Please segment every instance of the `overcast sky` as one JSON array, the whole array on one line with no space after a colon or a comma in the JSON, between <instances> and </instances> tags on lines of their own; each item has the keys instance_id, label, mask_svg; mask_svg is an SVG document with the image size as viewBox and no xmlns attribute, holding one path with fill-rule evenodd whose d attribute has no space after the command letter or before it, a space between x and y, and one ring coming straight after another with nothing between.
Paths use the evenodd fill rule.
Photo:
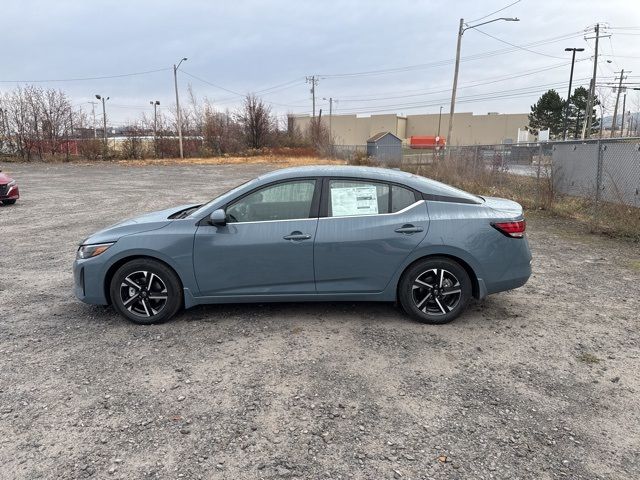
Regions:
<instances>
[{"instance_id":1,"label":"overcast sky","mask_svg":"<svg viewBox=\"0 0 640 480\"><path fill-rule=\"evenodd\" d=\"M441 104L448 111L459 17L470 23L507 5L515 0L457 1L362 0L214 1L183 0L179 2L132 0L124 2L4 0L2 7L0 90L13 89L17 84L50 79L38 85L62 89L70 95L75 105L88 111L95 93L111 97L108 103L109 117L116 125L151 111L150 100L160 100L163 109L175 103L171 64L186 56L178 76L181 99L186 102L189 83L198 97L207 97L221 108L235 109L242 99L238 94L278 87L263 93L275 113L311 113L311 98L305 76L318 75L318 107L328 114L328 104L322 97L337 98L336 113L437 113ZM600 22L608 26L600 43L599 83L613 80L615 70L632 70L628 81L640 81L640 2L636 0L524 0L477 23L501 16L520 18L520 23L500 21L464 32L457 111L516 113L527 112L541 93L555 86L564 98L568 85L570 58L564 47L584 47L575 68L574 85L587 85L592 66L594 40L584 40L585 30ZM153 73L92 80L88 78L161 70ZM630 109L639 110L637 90L630 94ZM528 49L515 48L496 39ZM613 96L607 88L601 92Z\"/></svg>"}]
</instances>

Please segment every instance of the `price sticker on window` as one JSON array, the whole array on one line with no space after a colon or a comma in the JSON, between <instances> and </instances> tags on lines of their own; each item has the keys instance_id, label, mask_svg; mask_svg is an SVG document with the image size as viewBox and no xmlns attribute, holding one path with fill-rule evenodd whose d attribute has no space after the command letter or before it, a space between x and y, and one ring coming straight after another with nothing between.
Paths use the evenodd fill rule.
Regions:
<instances>
[{"instance_id":1,"label":"price sticker on window","mask_svg":"<svg viewBox=\"0 0 640 480\"><path fill-rule=\"evenodd\" d=\"M378 203L377 190L376 186L360 186L358 187L341 187L331 188L331 196L332 216L336 217L340 216L365 215L378 214Z\"/></svg>"}]
</instances>

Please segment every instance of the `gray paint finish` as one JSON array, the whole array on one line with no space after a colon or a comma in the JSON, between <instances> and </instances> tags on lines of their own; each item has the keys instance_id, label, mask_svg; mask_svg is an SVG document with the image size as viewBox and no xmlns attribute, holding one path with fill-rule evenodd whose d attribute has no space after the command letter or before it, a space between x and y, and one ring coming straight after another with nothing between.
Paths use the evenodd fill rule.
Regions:
<instances>
[{"instance_id":1,"label":"gray paint finish","mask_svg":"<svg viewBox=\"0 0 640 480\"><path fill-rule=\"evenodd\" d=\"M401 212L389 214L349 217L321 218L319 222L315 248L316 280L317 291L323 293L355 292L362 293L378 293L384 291L396 270L425 237L429 223L426 206L426 202L422 200ZM410 234L396 233L395 230L408 224L423 228L422 232Z\"/></svg>"},{"instance_id":2,"label":"gray paint finish","mask_svg":"<svg viewBox=\"0 0 640 480\"><path fill-rule=\"evenodd\" d=\"M202 303L286 301L351 300L395 301L397 285L403 271L413 262L426 256L443 255L453 257L468 267L474 276L476 296L481 298L491 293L519 287L529 279L531 256L526 238L518 239L506 237L491 226L491 222L522 219L522 209L516 202L492 198L483 199L440 183L400 171L363 167L322 166L279 170L259 177L200 207L186 218L169 220L171 214L181 211L184 207L148 214L103 230L84 240L83 244L115 243L99 257L74 261L75 293L79 299L91 304L108 304L105 285L109 272L122 262L136 256L147 256L164 262L176 271L184 288L186 308ZM207 224L206 220L213 211L255 189L275 182L302 177L331 178L358 178L397 183L414 189L427 196L449 199L445 201L421 200L402 211L392 214L331 218L313 216L307 219L245 223L232 223L219 227ZM287 240L283 237L295 232L311 235L306 240ZM408 234L394 231L408 224L423 230Z\"/></svg>"}]
</instances>

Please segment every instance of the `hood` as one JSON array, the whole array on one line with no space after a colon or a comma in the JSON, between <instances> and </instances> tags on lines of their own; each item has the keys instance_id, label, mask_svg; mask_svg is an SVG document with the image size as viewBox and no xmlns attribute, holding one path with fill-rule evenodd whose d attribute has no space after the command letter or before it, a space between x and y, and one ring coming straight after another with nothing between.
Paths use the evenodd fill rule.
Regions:
<instances>
[{"instance_id":1,"label":"hood","mask_svg":"<svg viewBox=\"0 0 640 480\"><path fill-rule=\"evenodd\" d=\"M82 241L81 244L93 244L113 242L124 236L145 232L162 228L173 221L168 217L174 214L186 209L198 206L200 204L188 204L180 206L149 213L112 225L91 235Z\"/></svg>"},{"instance_id":2,"label":"hood","mask_svg":"<svg viewBox=\"0 0 640 480\"><path fill-rule=\"evenodd\" d=\"M484 197L485 201L485 205L493 210L497 213L502 217L519 217L523 215L523 210L521 205L517 202L502 198L494 197Z\"/></svg>"},{"instance_id":3,"label":"hood","mask_svg":"<svg viewBox=\"0 0 640 480\"><path fill-rule=\"evenodd\" d=\"M8 183L13 180L12 178L5 174L0 172L0 184L2 184L3 185Z\"/></svg>"}]
</instances>

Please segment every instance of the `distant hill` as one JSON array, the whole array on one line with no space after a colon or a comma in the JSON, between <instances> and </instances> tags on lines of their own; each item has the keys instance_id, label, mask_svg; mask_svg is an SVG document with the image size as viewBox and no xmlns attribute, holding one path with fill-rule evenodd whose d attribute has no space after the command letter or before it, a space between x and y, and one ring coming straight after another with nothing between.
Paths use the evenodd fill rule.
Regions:
<instances>
[{"instance_id":1,"label":"distant hill","mask_svg":"<svg viewBox=\"0 0 640 480\"><path fill-rule=\"evenodd\" d=\"M603 124L604 128L610 128L612 124L613 119L613 115L603 117ZM630 114L632 116L634 125L640 120L640 112L634 112ZM622 120L622 115L620 112L617 116L617 127L618 129ZM627 114L625 117L625 123L627 123L629 117Z\"/></svg>"}]
</instances>

